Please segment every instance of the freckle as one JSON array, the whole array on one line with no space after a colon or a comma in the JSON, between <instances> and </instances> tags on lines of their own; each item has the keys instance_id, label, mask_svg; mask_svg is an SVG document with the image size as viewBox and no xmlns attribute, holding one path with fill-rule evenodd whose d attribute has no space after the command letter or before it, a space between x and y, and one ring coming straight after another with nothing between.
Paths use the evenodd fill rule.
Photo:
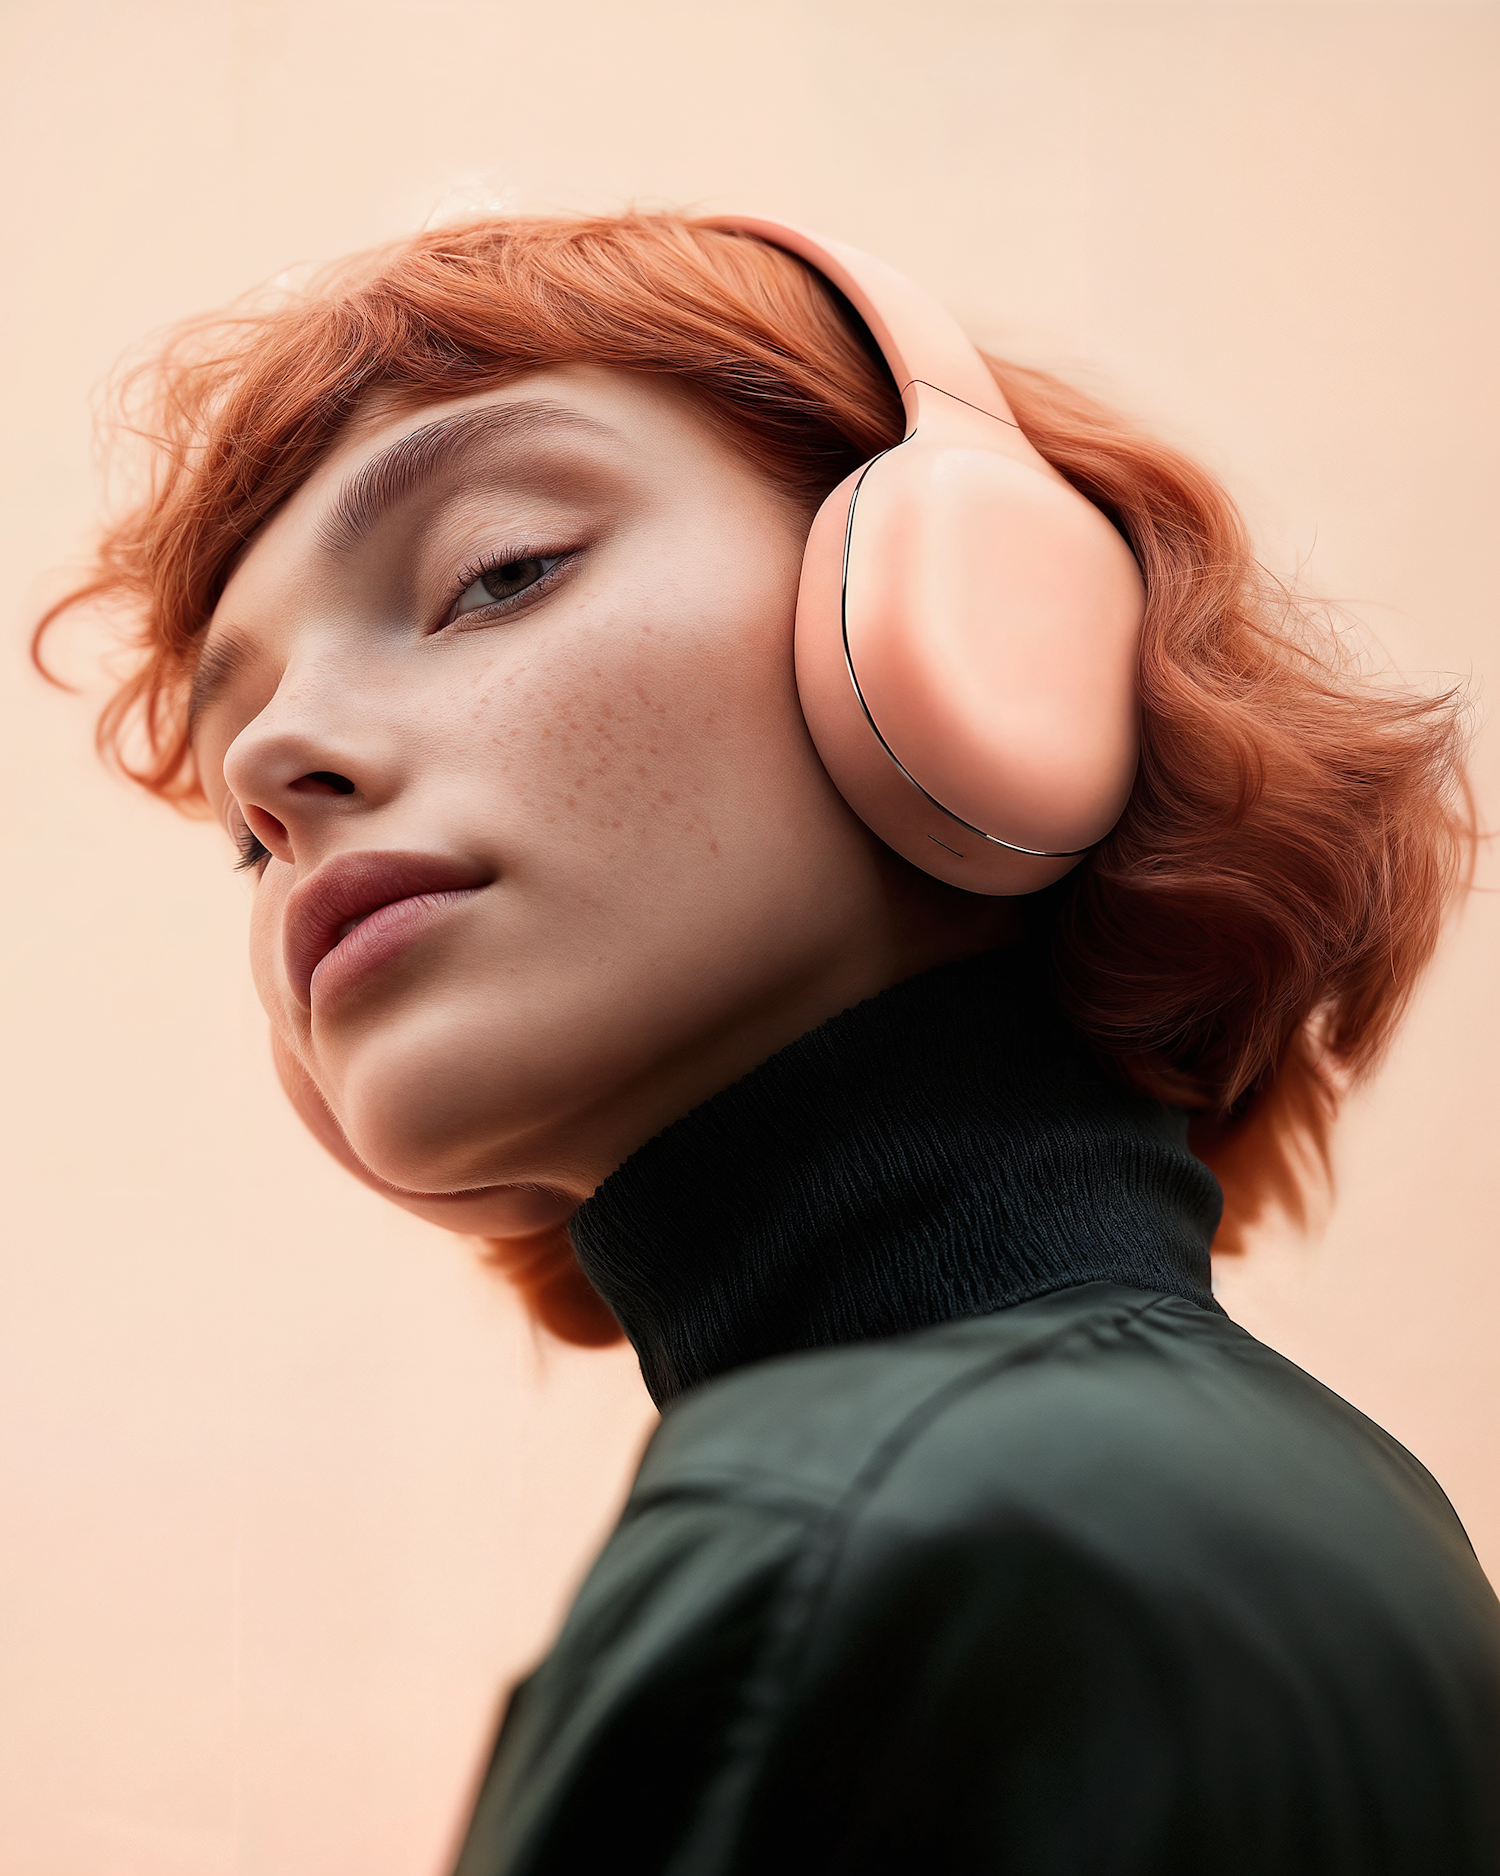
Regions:
<instances>
[{"instance_id":1,"label":"freckle","mask_svg":"<svg viewBox=\"0 0 1500 1876\"><path fill-rule=\"evenodd\" d=\"M712 854L716 856L720 853L719 844L717 841L712 841L709 849Z\"/></svg>"}]
</instances>

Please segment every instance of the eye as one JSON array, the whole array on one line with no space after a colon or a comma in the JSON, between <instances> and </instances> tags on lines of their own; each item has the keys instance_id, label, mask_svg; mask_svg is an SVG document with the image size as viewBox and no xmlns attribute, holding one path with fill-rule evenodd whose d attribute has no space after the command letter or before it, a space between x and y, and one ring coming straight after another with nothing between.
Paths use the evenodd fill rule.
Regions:
<instances>
[{"instance_id":1,"label":"eye","mask_svg":"<svg viewBox=\"0 0 1500 1876\"><path fill-rule=\"evenodd\" d=\"M546 577L564 559L562 555L532 555L507 560L482 569L454 602L450 619L518 597Z\"/></svg>"}]
</instances>

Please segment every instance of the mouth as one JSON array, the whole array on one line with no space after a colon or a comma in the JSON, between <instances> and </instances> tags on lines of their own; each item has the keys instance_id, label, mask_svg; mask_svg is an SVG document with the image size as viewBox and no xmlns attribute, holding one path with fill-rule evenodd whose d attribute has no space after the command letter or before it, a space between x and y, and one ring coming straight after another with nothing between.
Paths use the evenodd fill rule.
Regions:
<instances>
[{"instance_id":1,"label":"mouth","mask_svg":"<svg viewBox=\"0 0 1500 1876\"><path fill-rule=\"evenodd\" d=\"M311 1009L315 988L322 1003L391 956L451 905L469 898L494 881L495 872L473 862L440 856L395 852L341 854L325 862L293 889L287 904L284 925L284 959L289 985L304 1008Z\"/></svg>"}]
</instances>

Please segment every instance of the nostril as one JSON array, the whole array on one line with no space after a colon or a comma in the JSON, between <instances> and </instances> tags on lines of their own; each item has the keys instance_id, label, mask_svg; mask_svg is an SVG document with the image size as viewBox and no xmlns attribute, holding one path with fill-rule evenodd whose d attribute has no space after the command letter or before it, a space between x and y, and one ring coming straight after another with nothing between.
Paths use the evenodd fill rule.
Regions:
<instances>
[{"instance_id":1,"label":"nostril","mask_svg":"<svg viewBox=\"0 0 1500 1876\"><path fill-rule=\"evenodd\" d=\"M241 811L246 824L255 838L279 857L291 849L286 827L278 818L253 805L246 805Z\"/></svg>"},{"instance_id":2,"label":"nostril","mask_svg":"<svg viewBox=\"0 0 1500 1876\"><path fill-rule=\"evenodd\" d=\"M355 792L355 784L349 779L334 772L319 771L308 773L290 784L291 791L299 793L349 795Z\"/></svg>"}]
</instances>

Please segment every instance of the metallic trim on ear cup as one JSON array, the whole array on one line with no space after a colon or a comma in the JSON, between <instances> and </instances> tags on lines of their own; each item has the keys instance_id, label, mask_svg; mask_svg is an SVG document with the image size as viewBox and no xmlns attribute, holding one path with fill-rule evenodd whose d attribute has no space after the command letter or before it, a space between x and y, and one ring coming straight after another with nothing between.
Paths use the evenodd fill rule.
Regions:
<instances>
[{"instance_id":1,"label":"metallic trim on ear cup","mask_svg":"<svg viewBox=\"0 0 1500 1876\"><path fill-rule=\"evenodd\" d=\"M919 385L974 410L980 415L1019 431L1021 427L1013 419L1002 417L997 414L945 390L940 386L927 379L913 377L899 387L899 394L904 401L907 391L913 387ZM914 427L902 441L908 441L916 432Z\"/></svg>"},{"instance_id":2,"label":"metallic trim on ear cup","mask_svg":"<svg viewBox=\"0 0 1500 1876\"><path fill-rule=\"evenodd\" d=\"M989 834L960 817L923 787L900 760L884 737L867 704L854 667L848 639L847 596L848 574L854 519L864 479L874 465L893 451L885 449L864 465L852 493L846 522L841 575L840 624L845 663L853 689L870 729L891 761L918 793L959 826L987 842L1008 851L1037 858L1078 858L1090 852L1097 843L1078 850L1040 850L1021 847ZM928 838L941 846L947 845L929 834ZM947 848L958 857L965 857L957 849Z\"/></svg>"}]
</instances>

